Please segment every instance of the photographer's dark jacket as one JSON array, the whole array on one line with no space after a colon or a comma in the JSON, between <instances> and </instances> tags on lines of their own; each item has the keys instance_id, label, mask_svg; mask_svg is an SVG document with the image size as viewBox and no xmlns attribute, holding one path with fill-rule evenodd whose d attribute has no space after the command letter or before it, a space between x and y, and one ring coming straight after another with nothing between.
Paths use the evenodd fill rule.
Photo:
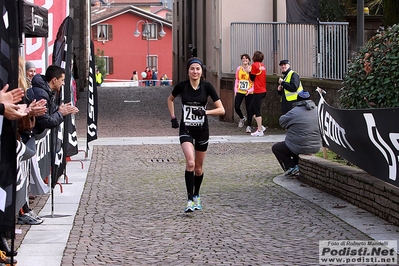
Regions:
<instances>
[{"instance_id":1,"label":"photographer's dark jacket","mask_svg":"<svg viewBox=\"0 0 399 266\"><path fill-rule=\"evenodd\" d=\"M279 122L282 127L287 130L286 135L285 142L288 148L295 154L313 154L318 152L321 147L321 141L320 130L318 124L317 108L315 104L312 100L302 100L304 101L299 101L293 104L293 108L284 115L280 116Z\"/></svg>"}]
</instances>

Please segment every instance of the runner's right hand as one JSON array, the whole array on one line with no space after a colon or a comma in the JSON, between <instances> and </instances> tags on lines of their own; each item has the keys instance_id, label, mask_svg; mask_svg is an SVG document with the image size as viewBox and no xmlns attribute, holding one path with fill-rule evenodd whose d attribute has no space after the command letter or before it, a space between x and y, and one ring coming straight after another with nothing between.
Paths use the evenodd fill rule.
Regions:
<instances>
[{"instance_id":1,"label":"runner's right hand","mask_svg":"<svg viewBox=\"0 0 399 266\"><path fill-rule=\"evenodd\" d=\"M179 126L179 122L178 124L177 118L172 118L174 119L171 119L172 128L178 128Z\"/></svg>"}]
</instances>

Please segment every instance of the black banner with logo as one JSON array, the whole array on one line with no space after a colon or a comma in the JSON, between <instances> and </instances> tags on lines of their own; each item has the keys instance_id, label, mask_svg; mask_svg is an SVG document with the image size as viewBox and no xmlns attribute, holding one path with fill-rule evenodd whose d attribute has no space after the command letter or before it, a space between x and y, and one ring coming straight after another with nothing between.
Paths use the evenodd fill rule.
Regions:
<instances>
[{"instance_id":1,"label":"black banner with logo","mask_svg":"<svg viewBox=\"0 0 399 266\"><path fill-rule=\"evenodd\" d=\"M24 32L26 37L48 37L48 10L42 7L25 1L20 0L20 8L21 20L22 32Z\"/></svg>"},{"instance_id":2,"label":"black banner with logo","mask_svg":"<svg viewBox=\"0 0 399 266\"><path fill-rule=\"evenodd\" d=\"M33 164L37 164L42 180L43 179L50 176L51 172L51 130L49 129L45 129L42 133L38 134L35 134L36 156L36 158L37 162L33 162Z\"/></svg>"},{"instance_id":3,"label":"black banner with logo","mask_svg":"<svg viewBox=\"0 0 399 266\"><path fill-rule=\"evenodd\" d=\"M77 136L76 132L74 115L70 114L65 117L63 122L56 128L52 130L53 148L55 148L51 150L55 151L54 158L52 158L52 187L54 188L59 177L63 175L66 165L66 157L74 155L78 153ZM53 55L53 64L57 65L65 69L65 84L61 91L57 100L58 103L67 103L71 102L72 70L72 47L73 25L73 19L69 16L65 18L58 31L54 46Z\"/></svg>"},{"instance_id":4,"label":"black banner with logo","mask_svg":"<svg viewBox=\"0 0 399 266\"><path fill-rule=\"evenodd\" d=\"M373 109L360 109L356 110L336 109L329 106L321 95L318 106L319 120L319 124L322 136L323 145L372 175L384 181L399 187L399 165L398 161L399 155L399 123L395 122L399 120L399 108Z\"/></svg>"},{"instance_id":5,"label":"black banner with logo","mask_svg":"<svg viewBox=\"0 0 399 266\"><path fill-rule=\"evenodd\" d=\"M88 82L89 86L88 95L87 121L87 146L90 141L97 139L97 128L98 106L98 97L97 86L95 80L95 61L94 44L92 40L90 42L90 52L89 73Z\"/></svg>"}]
</instances>

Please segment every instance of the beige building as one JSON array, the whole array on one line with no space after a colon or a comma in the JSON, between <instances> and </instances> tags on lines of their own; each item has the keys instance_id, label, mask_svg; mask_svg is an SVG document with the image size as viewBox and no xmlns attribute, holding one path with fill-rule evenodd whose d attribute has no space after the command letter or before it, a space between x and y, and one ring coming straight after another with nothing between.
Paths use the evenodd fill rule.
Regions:
<instances>
[{"instance_id":1,"label":"beige building","mask_svg":"<svg viewBox=\"0 0 399 266\"><path fill-rule=\"evenodd\" d=\"M238 22L286 22L286 1L276 0L252 0L248 1L236 0L201 0L197 1L187 0L175 0L173 4L173 80L178 81L186 79L187 74L186 67L186 60L192 56L197 56L201 58L206 66L205 75L206 79L212 83L219 92L223 76L229 76L233 75L231 68L231 41L230 37L231 27L231 23ZM251 57L254 51L248 51ZM237 57L241 56L237 53Z\"/></svg>"}]
</instances>

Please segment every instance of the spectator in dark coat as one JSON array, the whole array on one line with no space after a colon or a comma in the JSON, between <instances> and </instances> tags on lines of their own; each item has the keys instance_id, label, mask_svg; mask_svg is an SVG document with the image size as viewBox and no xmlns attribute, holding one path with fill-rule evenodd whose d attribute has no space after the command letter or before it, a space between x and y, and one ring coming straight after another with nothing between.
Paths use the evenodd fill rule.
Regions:
<instances>
[{"instance_id":1,"label":"spectator in dark coat","mask_svg":"<svg viewBox=\"0 0 399 266\"><path fill-rule=\"evenodd\" d=\"M152 80L152 85L155 86L157 85L157 72L155 68L153 68L152 73L152 78L153 82Z\"/></svg>"}]
</instances>

